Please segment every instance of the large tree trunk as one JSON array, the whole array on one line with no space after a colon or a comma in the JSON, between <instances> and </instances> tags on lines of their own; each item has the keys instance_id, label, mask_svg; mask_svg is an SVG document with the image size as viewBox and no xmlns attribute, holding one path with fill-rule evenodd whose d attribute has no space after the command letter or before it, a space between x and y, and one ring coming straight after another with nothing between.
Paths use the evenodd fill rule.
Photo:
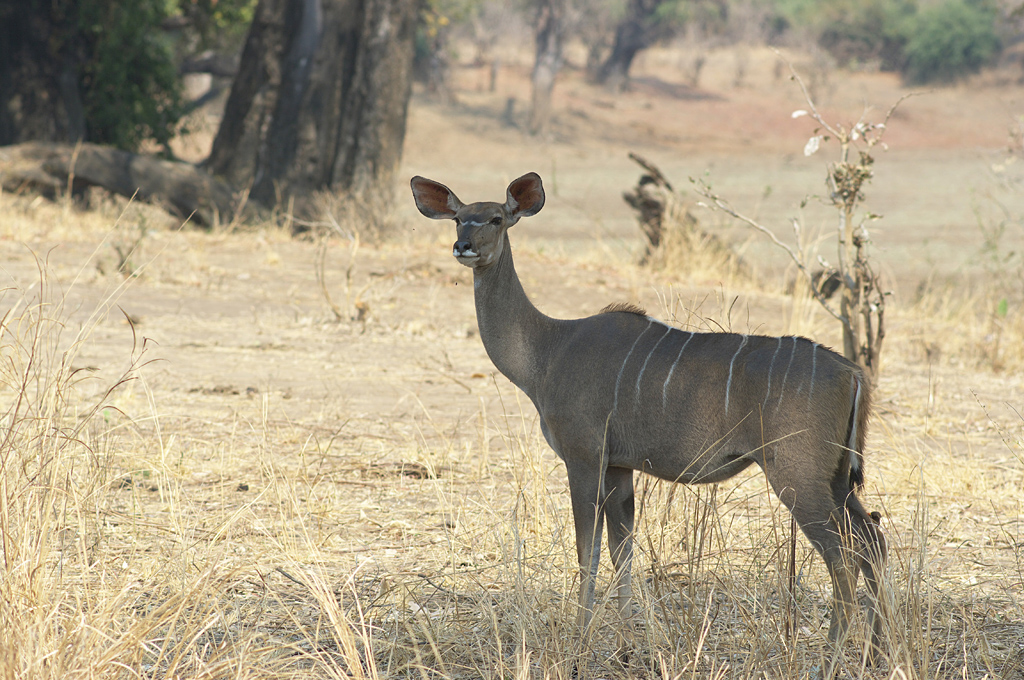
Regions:
<instances>
[{"instance_id":1,"label":"large tree trunk","mask_svg":"<svg viewBox=\"0 0 1024 680\"><path fill-rule=\"evenodd\" d=\"M550 122L552 106L551 101L557 75L562 65L567 0L543 0L539 6L536 24L536 48L535 63L532 75L532 103L529 130L531 134L545 133Z\"/></svg>"},{"instance_id":2,"label":"large tree trunk","mask_svg":"<svg viewBox=\"0 0 1024 680\"><path fill-rule=\"evenodd\" d=\"M374 201L390 199L393 176L400 162L410 93L414 34L417 4L415 0L260 0L242 57L240 71L233 86L207 166L236 186L251 186L251 197L266 205L321 189L349 193Z\"/></svg>"},{"instance_id":3,"label":"large tree trunk","mask_svg":"<svg viewBox=\"0 0 1024 680\"><path fill-rule=\"evenodd\" d=\"M67 14L74 15L74 2L31 0L18 3L4 3L0 8L0 146L31 140L75 142L86 136L85 114L77 83L76 64L84 59L82 47L74 32L68 30Z\"/></svg>"},{"instance_id":4,"label":"large tree trunk","mask_svg":"<svg viewBox=\"0 0 1024 680\"><path fill-rule=\"evenodd\" d=\"M625 16L616 29L615 38L611 53L599 69L597 75L598 82L615 91L621 91L626 85L631 64L638 53L671 34L671 28L666 21L660 20L656 17L656 11L667 0L629 0Z\"/></svg>"}]
</instances>

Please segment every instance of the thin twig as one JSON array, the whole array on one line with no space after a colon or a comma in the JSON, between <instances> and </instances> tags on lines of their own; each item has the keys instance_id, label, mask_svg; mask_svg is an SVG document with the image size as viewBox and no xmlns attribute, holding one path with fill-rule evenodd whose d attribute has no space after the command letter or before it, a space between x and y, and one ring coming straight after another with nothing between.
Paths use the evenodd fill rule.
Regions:
<instances>
[{"instance_id":1,"label":"thin twig","mask_svg":"<svg viewBox=\"0 0 1024 680\"><path fill-rule=\"evenodd\" d=\"M291 575L281 567L275 567L274 570L284 576L288 579L300 586L304 587L312 592L312 588L304 582Z\"/></svg>"},{"instance_id":2,"label":"thin twig","mask_svg":"<svg viewBox=\"0 0 1024 680\"><path fill-rule=\"evenodd\" d=\"M833 128L822 116L818 111L811 95L803 80L796 71L792 63L781 54L778 49L772 48L779 59L783 61L789 69L792 79L797 82L810 109L810 113L811 117L830 133L837 137L841 134Z\"/></svg>"},{"instance_id":3,"label":"thin twig","mask_svg":"<svg viewBox=\"0 0 1024 680\"><path fill-rule=\"evenodd\" d=\"M321 235L317 242L315 253L314 266L315 276L323 296L329 308L334 315L337 321L343 320L344 314L333 300L326 282L325 263L327 251L327 242L329 237L326 233Z\"/></svg>"},{"instance_id":4,"label":"thin twig","mask_svg":"<svg viewBox=\"0 0 1024 680\"><path fill-rule=\"evenodd\" d=\"M830 315L845 325L849 324L847 318L833 309L825 298L813 283L813 276L797 253L787 244L779 239L775 233L755 220L738 212L726 201L712 192L708 186L700 180L691 177L690 179L694 184L698 193L713 202L718 209L748 225L766 235L776 245L785 250L802 274L807 278L814 297Z\"/></svg>"}]
</instances>

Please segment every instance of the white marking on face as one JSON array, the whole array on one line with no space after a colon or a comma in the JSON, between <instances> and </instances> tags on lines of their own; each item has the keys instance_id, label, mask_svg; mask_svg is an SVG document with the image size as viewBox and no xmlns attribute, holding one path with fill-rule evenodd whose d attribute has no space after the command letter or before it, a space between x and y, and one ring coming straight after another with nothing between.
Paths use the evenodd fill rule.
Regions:
<instances>
[{"instance_id":1,"label":"white marking on face","mask_svg":"<svg viewBox=\"0 0 1024 680\"><path fill-rule=\"evenodd\" d=\"M636 346L643 336L652 325L652 321L649 319L648 325L637 337L631 347L624 360L617 377L615 388L612 413L616 413L617 409L618 398L621 379L624 369Z\"/></svg>"},{"instance_id":2,"label":"white marking on face","mask_svg":"<svg viewBox=\"0 0 1024 680\"><path fill-rule=\"evenodd\" d=\"M689 336L681 347L674 362L673 363L663 384L663 411L667 405L667 388L677 365L684 351L689 343L693 338L695 334L693 332L689 332Z\"/></svg>"},{"instance_id":3,"label":"white marking on face","mask_svg":"<svg viewBox=\"0 0 1024 680\"><path fill-rule=\"evenodd\" d=\"M783 338L779 337L778 339L777 347L774 353L769 367L768 374L766 396L762 406L762 410L766 407L767 401L770 396L771 382L772 372L775 360L781 348Z\"/></svg>"},{"instance_id":4,"label":"white marking on face","mask_svg":"<svg viewBox=\"0 0 1024 680\"><path fill-rule=\"evenodd\" d=\"M729 407L731 383L733 375L734 364L736 359L748 341L748 335L744 334L742 337L740 344L736 352L733 356L730 362L725 397L725 413L728 415Z\"/></svg>"},{"instance_id":5,"label":"white marking on face","mask_svg":"<svg viewBox=\"0 0 1024 680\"><path fill-rule=\"evenodd\" d=\"M639 406L640 400L640 390L641 380L648 364L655 352L657 348L666 337L671 333L672 329L671 327L666 326L666 331L659 339L648 355L638 375L636 382L636 401Z\"/></svg>"},{"instance_id":6,"label":"white marking on face","mask_svg":"<svg viewBox=\"0 0 1024 680\"><path fill-rule=\"evenodd\" d=\"M783 397L785 393L785 386L794 358L798 338L792 336L793 344L788 365L783 378L782 384L780 387L780 396L776 408L776 412L777 412L782 402Z\"/></svg>"}]
</instances>

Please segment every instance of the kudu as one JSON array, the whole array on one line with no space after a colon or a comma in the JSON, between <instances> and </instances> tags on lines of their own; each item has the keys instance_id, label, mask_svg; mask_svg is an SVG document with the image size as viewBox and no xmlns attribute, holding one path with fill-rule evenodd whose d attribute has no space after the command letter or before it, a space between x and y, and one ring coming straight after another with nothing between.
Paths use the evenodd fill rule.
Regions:
<instances>
[{"instance_id":1,"label":"kudu","mask_svg":"<svg viewBox=\"0 0 1024 680\"><path fill-rule=\"evenodd\" d=\"M603 522L607 519L609 548L616 571L619 612L631 616L631 564L634 520L634 469L674 482L719 483L756 462L823 560L832 579L834 606L829 636L833 642L844 638L854 607L858 572L862 568L872 596L868 611L872 657L879 644L880 622L875 607L887 548L875 515L869 515L853 491L863 484L863 450L871 390L860 367L806 338L689 332L670 327L631 307L611 307L596 316L572 320L547 318L529 301L516 273L507 231L521 219L539 213L546 200L540 176L531 172L509 184L505 202L462 203L448 187L418 176L410 181L416 205L426 218L454 220L458 234L452 253L460 263L473 268L476 311L481 338L493 365L529 396L539 412L542 434L567 468L581 578L579 602L582 626L591 620Z\"/></svg>"}]
</instances>

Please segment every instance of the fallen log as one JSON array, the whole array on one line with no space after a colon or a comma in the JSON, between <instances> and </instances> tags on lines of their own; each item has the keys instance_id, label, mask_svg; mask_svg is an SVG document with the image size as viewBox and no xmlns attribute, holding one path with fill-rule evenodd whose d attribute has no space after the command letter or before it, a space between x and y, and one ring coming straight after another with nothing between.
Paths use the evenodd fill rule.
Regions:
<instances>
[{"instance_id":1,"label":"fallen log","mask_svg":"<svg viewBox=\"0 0 1024 680\"><path fill-rule=\"evenodd\" d=\"M87 143L77 145L43 142L29 142L0 148L0 187L9 192L33 191L54 199L70 187L74 195L91 186L98 186L114 193L158 204L177 216L207 227L232 220L236 207L235 191L229 185L191 164L166 160Z\"/></svg>"}]
</instances>

